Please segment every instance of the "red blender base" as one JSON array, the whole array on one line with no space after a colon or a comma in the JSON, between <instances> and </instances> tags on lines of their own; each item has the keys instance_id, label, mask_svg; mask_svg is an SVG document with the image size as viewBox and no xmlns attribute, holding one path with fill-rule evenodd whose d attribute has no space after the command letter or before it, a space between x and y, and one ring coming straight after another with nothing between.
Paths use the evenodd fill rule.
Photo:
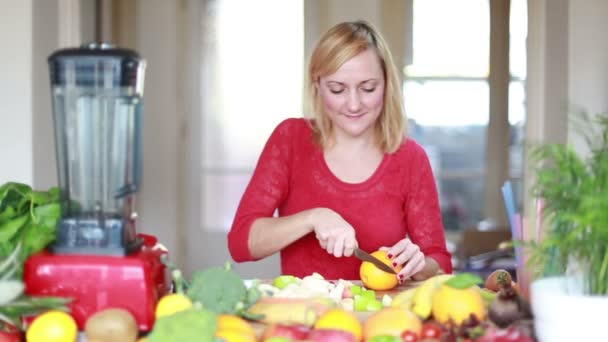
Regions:
<instances>
[{"instance_id":1,"label":"red blender base","mask_svg":"<svg viewBox=\"0 0 608 342\"><path fill-rule=\"evenodd\" d=\"M87 255L77 254L53 254L47 251L33 255L26 261L24 271L25 293L32 296L58 296L75 299L69 304L72 315L76 321L80 330L84 330L86 320L95 313L106 308L122 308L128 310L134 317L141 331L150 331L154 325L155 307L160 297L170 292L171 278L166 266L161 262L161 256L167 253L154 236L139 234L145 241L139 251L127 256Z\"/></svg>"}]
</instances>

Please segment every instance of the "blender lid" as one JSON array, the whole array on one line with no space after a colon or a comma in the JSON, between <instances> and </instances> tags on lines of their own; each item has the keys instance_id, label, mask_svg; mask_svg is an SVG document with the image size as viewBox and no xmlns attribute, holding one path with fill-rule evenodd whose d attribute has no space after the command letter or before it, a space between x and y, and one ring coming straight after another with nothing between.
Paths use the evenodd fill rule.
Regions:
<instances>
[{"instance_id":1,"label":"blender lid","mask_svg":"<svg viewBox=\"0 0 608 342\"><path fill-rule=\"evenodd\" d=\"M66 48L55 51L48 58L49 67L52 85L64 85L68 82L66 72L69 69L73 69L77 72L75 81L78 86L101 86L103 79L99 78L98 72L101 64L106 68L110 67L113 71L114 77L114 86L136 86L139 78L143 76L145 65L145 61L136 51L123 48L119 48L109 43L86 43L77 48Z\"/></svg>"}]
</instances>

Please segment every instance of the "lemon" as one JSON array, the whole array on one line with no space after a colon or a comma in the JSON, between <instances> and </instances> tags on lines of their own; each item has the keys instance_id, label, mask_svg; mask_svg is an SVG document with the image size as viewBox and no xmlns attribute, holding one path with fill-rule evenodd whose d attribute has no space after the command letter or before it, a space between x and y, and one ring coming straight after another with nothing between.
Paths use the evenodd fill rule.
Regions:
<instances>
[{"instance_id":1,"label":"lemon","mask_svg":"<svg viewBox=\"0 0 608 342\"><path fill-rule=\"evenodd\" d=\"M61 311L52 310L44 313L35 318L34 320L27 330L26 335L27 342L72 342L76 341L78 333L78 328L76 323L72 316L65 312Z\"/></svg>"},{"instance_id":2,"label":"lemon","mask_svg":"<svg viewBox=\"0 0 608 342\"><path fill-rule=\"evenodd\" d=\"M361 340L362 334L362 326L358 318L351 312L340 309L331 309L320 316L314 325L314 329L332 329L345 331L350 333L355 337L357 341Z\"/></svg>"},{"instance_id":3,"label":"lemon","mask_svg":"<svg viewBox=\"0 0 608 342\"><path fill-rule=\"evenodd\" d=\"M162 297L157 304L155 312L155 317L157 318L165 316L169 316L178 312L191 308L193 304L189 297L182 294L177 293L173 294L169 294Z\"/></svg>"},{"instance_id":4,"label":"lemon","mask_svg":"<svg viewBox=\"0 0 608 342\"><path fill-rule=\"evenodd\" d=\"M378 268L370 262L364 261L360 267L360 278L366 288L376 290L390 290L398 285L398 277L394 274L388 273ZM392 268L392 262L388 257L386 251L379 250L370 254ZM400 271L402 267L397 265L396 272Z\"/></svg>"}]
</instances>

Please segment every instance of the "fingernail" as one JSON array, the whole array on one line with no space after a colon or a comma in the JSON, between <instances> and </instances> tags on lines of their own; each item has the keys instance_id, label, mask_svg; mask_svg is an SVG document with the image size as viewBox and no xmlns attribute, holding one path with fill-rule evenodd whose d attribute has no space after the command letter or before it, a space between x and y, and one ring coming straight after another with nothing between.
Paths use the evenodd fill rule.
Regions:
<instances>
[{"instance_id":1,"label":"fingernail","mask_svg":"<svg viewBox=\"0 0 608 342\"><path fill-rule=\"evenodd\" d=\"M392 264L393 267L396 267L397 265L396 261L395 263L394 261Z\"/></svg>"},{"instance_id":2,"label":"fingernail","mask_svg":"<svg viewBox=\"0 0 608 342\"><path fill-rule=\"evenodd\" d=\"M399 279L402 280L403 280L404 277L403 274L399 274Z\"/></svg>"},{"instance_id":3,"label":"fingernail","mask_svg":"<svg viewBox=\"0 0 608 342\"><path fill-rule=\"evenodd\" d=\"M387 255L390 260L393 256L393 255L389 253L388 255Z\"/></svg>"}]
</instances>

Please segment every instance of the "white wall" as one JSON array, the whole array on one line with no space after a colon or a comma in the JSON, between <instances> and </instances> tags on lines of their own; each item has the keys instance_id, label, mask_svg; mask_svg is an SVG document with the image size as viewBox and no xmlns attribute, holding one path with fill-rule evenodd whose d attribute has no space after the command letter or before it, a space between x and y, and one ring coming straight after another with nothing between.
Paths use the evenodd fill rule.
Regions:
<instances>
[{"instance_id":1,"label":"white wall","mask_svg":"<svg viewBox=\"0 0 608 342\"><path fill-rule=\"evenodd\" d=\"M178 147L180 116L177 105L178 78L177 57L180 52L177 47L177 7L175 2L160 0L139 0L137 4L136 31L136 48L147 63L145 78L143 117L143 135L144 147L142 188L138 195L139 220L137 229L141 232L153 234L173 253L178 254L182 246L177 246L178 226L178 190L177 186L179 153ZM178 264L184 261L177 259Z\"/></svg>"},{"instance_id":2,"label":"white wall","mask_svg":"<svg viewBox=\"0 0 608 342\"><path fill-rule=\"evenodd\" d=\"M32 0L19 1L9 0L0 0L0 42L2 49L0 57L0 110L0 184L9 181L17 181L31 184L33 180L33 155L32 146L33 142L32 117L32 47Z\"/></svg>"},{"instance_id":3,"label":"white wall","mask_svg":"<svg viewBox=\"0 0 608 342\"><path fill-rule=\"evenodd\" d=\"M587 111L591 114L608 113L608 40L605 36L608 32L608 1L602 0L570 0L569 13L569 40L568 89L570 105ZM568 133L568 139L579 151L588 152L580 135L576 128L571 123Z\"/></svg>"}]
</instances>

